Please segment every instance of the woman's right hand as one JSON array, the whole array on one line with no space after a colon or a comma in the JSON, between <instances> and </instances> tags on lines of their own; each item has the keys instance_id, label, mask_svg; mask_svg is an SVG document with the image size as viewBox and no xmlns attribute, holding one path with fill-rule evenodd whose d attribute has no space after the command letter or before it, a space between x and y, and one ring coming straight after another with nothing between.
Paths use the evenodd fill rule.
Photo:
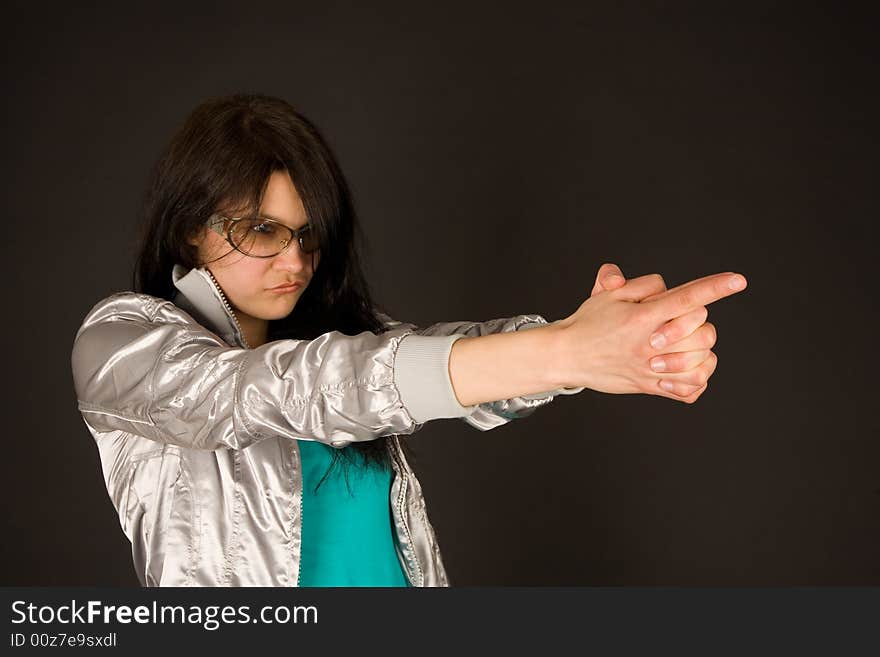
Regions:
<instances>
[{"instance_id":1,"label":"woman's right hand","mask_svg":"<svg viewBox=\"0 0 880 657\"><path fill-rule=\"evenodd\" d=\"M633 279L617 289L595 292L571 316L553 323L560 335L561 359L566 388L584 386L597 391L615 394L643 393L663 396L691 403L701 395L717 361L711 352L700 367L689 371L696 364L684 362L685 351L688 358L712 347L715 341L714 327L705 321L706 305L746 288L746 280L740 276L744 286L737 291L727 286L734 275L728 272L707 276L666 291L662 277L654 274ZM665 353L670 364L667 372L654 372L649 365L652 359ZM667 335L667 344L654 348L649 339L657 332ZM659 380L674 381L678 394L671 394L658 386ZM681 391L689 389L694 391L682 397Z\"/></svg>"}]
</instances>

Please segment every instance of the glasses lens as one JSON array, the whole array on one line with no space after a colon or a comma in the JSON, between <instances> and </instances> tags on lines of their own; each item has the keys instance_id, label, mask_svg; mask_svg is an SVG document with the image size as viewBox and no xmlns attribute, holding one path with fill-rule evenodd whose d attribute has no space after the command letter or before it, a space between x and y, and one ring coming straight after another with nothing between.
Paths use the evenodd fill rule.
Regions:
<instances>
[{"instance_id":1,"label":"glasses lens","mask_svg":"<svg viewBox=\"0 0 880 657\"><path fill-rule=\"evenodd\" d=\"M316 231L312 230L309 226L305 232L301 234L301 248L306 253L311 253L319 248L318 237Z\"/></svg>"},{"instance_id":2,"label":"glasses lens","mask_svg":"<svg viewBox=\"0 0 880 657\"><path fill-rule=\"evenodd\" d=\"M288 227L260 218L246 218L233 222L230 235L231 241L238 250L249 255L259 257L272 257L288 247L292 234ZM300 248L306 253L311 253L319 248L317 234L308 228L301 236L302 243Z\"/></svg>"},{"instance_id":3,"label":"glasses lens","mask_svg":"<svg viewBox=\"0 0 880 657\"><path fill-rule=\"evenodd\" d=\"M281 251L285 240L290 240L290 233L286 228L259 218L237 220L233 225L230 237L236 248L246 254L259 257L272 256Z\"/></svg>"}]
</instances>

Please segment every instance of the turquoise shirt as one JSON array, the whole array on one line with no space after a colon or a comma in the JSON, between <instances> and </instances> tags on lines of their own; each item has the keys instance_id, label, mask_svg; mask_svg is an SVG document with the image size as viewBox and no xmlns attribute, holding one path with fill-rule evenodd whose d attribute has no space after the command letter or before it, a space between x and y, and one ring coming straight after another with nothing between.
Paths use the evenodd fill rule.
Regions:
<instances>
[{"instance_id":1,"label":"turquoise shirt","mask_svg":"<svg viewBox=\"0 0 880 657\"><path fill-rule=\"evenodd\" d=\"M410 586L395 551L396 542L390 503L390 490L393 472L373 464L363 465L357 452L355 462L345 460L337 463L315 493L315 488L327 471L335 448L316 441L299 440L298 444L301 458L303 480L302 503L302 546L299 585L317 587L363 586L370 587L385 587Z\"/></svg>"}]
</instances>

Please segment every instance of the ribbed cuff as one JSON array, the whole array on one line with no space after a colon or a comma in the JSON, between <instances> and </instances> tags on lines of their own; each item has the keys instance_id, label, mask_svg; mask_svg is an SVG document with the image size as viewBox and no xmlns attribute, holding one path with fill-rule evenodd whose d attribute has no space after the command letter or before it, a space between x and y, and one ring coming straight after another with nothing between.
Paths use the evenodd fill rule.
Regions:
<instances>
[{"instance_id":1,"label":"ribbed cuff","mask_svg":"<svg viewBox=\"0 0 880 657\"><path fill-rule=\"evenodd\" d=\"M433 419L466 417L472 414L478 405L466 406L461 405L456 398L449 374L449 357L453 343L466 335L454 334L447 336L423 336L415 334L408 334L401 339L394 362L394 381L399 391L402 403L415 422L423 423Z\"/></svg>"}]
</instances>

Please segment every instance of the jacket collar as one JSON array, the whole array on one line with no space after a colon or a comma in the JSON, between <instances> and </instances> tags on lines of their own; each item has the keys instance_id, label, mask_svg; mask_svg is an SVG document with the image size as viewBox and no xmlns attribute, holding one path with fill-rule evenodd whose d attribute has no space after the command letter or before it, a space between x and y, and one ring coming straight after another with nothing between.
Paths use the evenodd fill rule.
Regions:
<instances>
[{"instance_id":1,"label":"jacket collar","mask_svg":"<svg viewBox=\"0 0 880 657\"><path fill-rule=\"evenodd\" d=\"M210 273L203 267L188 270L177 263L172 270L172 280L177 292L173 300L174 304L191 315L198 323L214 332L229 344L243 346L244 342L239 325L224 295Z\"/></svg>"}]
</instances>

